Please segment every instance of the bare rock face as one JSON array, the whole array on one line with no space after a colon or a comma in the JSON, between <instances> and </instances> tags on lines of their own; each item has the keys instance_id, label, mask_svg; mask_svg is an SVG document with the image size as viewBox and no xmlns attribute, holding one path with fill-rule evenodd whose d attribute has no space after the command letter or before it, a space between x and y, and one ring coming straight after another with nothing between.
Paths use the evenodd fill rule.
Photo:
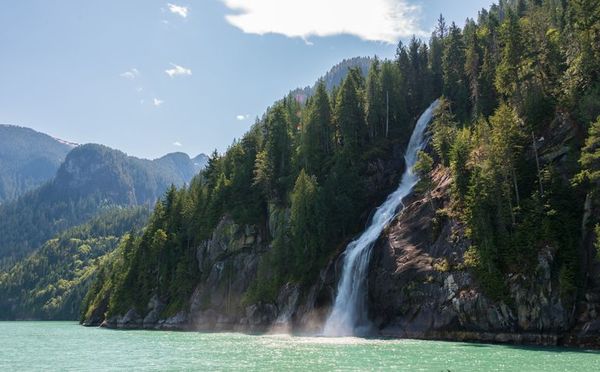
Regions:
<instances>
[{"instance_id":1,"label":"bare rock face","mask_svg":"<svg viewBox=\"0 0 600 372\"><path fill-rule=\"evenodd\" d=\"M576 299L574 294L561 293L557 274L552 272L557 258L556 247L544 246L538 252L536 268L530 272L505 275L507 294L502 300L488 296L480 286L475 275L465 262L464 256L471 244L459 219L453 215L449 197L451 180L448 170L438 168L432 173L433 189L425 193L417 192L404 202L405 208L397 218L387 227L373 250L368 279L368 308L371 321L381 336L548 345L567 344L600 347L600 279L595 287L585 293L583 299ZM133 309L123 316L110 319L107 325L118 328L182 329L212 331L234 331L256 333L275 332L319 334L333 304L342 266L342 255L335 256L322 270L310 287L289 283L281 287L273 303L246 303L245 295L256 277L261 256L271 248L254 226L237 226L231 218L223 217L210 238L197 248L197 260L202 277L189 302L189 307L166 319L160 319L164 306L156 296L150 301L146 314L137 314ZM397 174L390 170L402 167L402 149L394 149L399 155L387 162L375 161L368 166L367 184L374 194L397 183ZM567 120L558 118L553 123L560 135L536 144L542 162L561 162L564 157L566 144L573 136ZM271 239L289 217L289 211L270 205L268 227ZM600 264L595 272L600 274Z\"/></svg>"},{"instance_id":2,"label":"bare rock face","mask_svg":"<svg viewBox=\"0 0 600 372\"><path fill-rule=\"evenodd\" d=\"M115 318L117 328L128 329L135 329L139 328L142 324L143 320L140 316L134 309L130 309L124 316Z\"/></svg>"},{"instance_id":3,"label":"bare rock face","mask_svg":"<svg viewBox=\"0 0 600 372\"><path fill-rule=\"evenodd\" d=\"M278 314L271 328L271 332L280 333L290 333L293 329L293 318L297 311L300 298L301 290L298 284L288 283L282 287L277 299L276 307L277 305Z\"/></svg>"},{"instance_id":4,"label":"bare rock face","mask_svg":"<svg viewBox=\"0 0 600 372\"><path fill-rule=\"evenodd\" d=\"M159 300L158 296L154 295L149 302L148 307L149 313L143 318L143 328L147 329L151 329L156 327L157 323L159 322L161 313L164 308L164 304Z\"/></svg>"},{"instance_id":5,"label":"bare rock face","mask_svg":"<svg viewBox=\"0 0 600 372\"><path fill-rule=\"evenodd\" d=\"M389 228L374 249L369 276L369 309L373 322L384 336L543 344L554 345L563 342L564 337L571 333L574 296L561 296L557 280L551 271L556 254L554 247L547 246L539 251L536 269L531 273L507 275L508 298L506 302L488 297L482 290L472 272L466 267L463 256L470 244L459 221L441 211L448 210L448 195L449 179L447 173L438 169L434 172L433 181L436 186L430 194L409 201L406 208ZM600 329L600 323L593 320L596 308L589 308L585 330Z\"/></svg>"},{"instance_id":6,"label":"bare rock face","mask_svg":"<svg viewBox=\"0 0 600 372\"><path fill-rule=\"evenodd\" d=\"M250 226L238 226L229 218L225 217L220 221L211 238L198 248L197 255L200 270L205 279L197 287L190 301L190 325L193 329L212 330L226 330L234 328L247 313L243 303L244 296L256 275L260 256L268 247L262 243L261 236L255 228Z\"/></svg>"}]
</instances>

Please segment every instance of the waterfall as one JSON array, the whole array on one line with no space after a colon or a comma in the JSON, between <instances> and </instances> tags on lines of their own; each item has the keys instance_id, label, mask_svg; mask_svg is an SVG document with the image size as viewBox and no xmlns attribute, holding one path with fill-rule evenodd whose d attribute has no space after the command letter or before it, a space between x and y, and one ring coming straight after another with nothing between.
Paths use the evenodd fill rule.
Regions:
<instances>
[{"instance_id":1,"label":"waterfall","mask_svg":"<svg viewBox=\"0 0 600 372\"><path fill-rule=\"evenodd\" d=\"M418 120L410 139L405 155L406 168L399 186L376 211L369 225L359 238L349 243L345 250L342 273L333 309L325 324L323 335L328 336L344 336L365 335L370 329L370 323L367 317L366 301L368 269L372 247L381 234L383 230L397 214L404 198L408 195L419 180L413 169L419 152L425 144L424 134L427 127L432 118L433 112L438 103L437 99L427 109Z\"/></svg>"}]
</instances>

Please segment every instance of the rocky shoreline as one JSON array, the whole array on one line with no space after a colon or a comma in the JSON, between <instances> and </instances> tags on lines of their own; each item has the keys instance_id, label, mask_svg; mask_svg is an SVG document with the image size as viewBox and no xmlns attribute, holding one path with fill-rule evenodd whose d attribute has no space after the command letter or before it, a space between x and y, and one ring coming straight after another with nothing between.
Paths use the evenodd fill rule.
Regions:
<instances>
[{"instance_id":1,"label":"rocky shoreline","mask_svg":"<svg viewBox=\"0 0 600 372\"><path fill-rule=\"evenodd\" d=\"M500 344L547 347L561 347L600 350L600 338L596 336L579 336L575 334L514 333L471 332L465 331L450 331L446 332L440 331L417 332L388 328L369 337L369 338L392 339L408 339L440 341L478 343L489 344ZM288 325L275 326L271 324L250 324L244 321L236 324L226 319L220 318L214 323L200 325L189 322L179 315L174 317L153 323L140 323L138 319L121 318L110 322L105 321L100 324L83 323L82 325L88 327L100 327L118 330L144 330L167 331L202 332L214 333L227 332L243 333L252 335L289 334L292 327ZM318 334L292 330L291 334L298 336L314 336Z\"/></svg>"}]
</instances>

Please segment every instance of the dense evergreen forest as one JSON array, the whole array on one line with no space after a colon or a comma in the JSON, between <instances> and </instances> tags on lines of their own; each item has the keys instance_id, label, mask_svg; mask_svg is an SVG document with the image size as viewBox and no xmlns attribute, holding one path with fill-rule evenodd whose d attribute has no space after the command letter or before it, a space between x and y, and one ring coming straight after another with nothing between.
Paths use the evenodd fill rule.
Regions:
<instances>
[{"instance_id":1,"label":"dense evergreen forest","mask_svg":"<svg viewBox=\"0 0 600 372\"><path fill-rule=\"evenodd\" d=\"M13 201L0 205L0 268L10 267L12 263L34 251L49 239L71 227L82 224L102 212L115 206L130 207L138 205L152 206L172 184L183 187L199 170L204 168L204 154L192 160L184 153L173 153L152 161L128 156L123 152L100 145L86 144L77 147L70 151L54 176L44 184Z\"/></svg>"},{"instance_id":2,"label":"dense evergreen forest","mask_svg":"<svg viewBox=\"0 0 600 372\"><path fill-rule=\"evenodd\" d=\"M136 207L132 208L110 208L88 222L70 229L47 241L35 252L5 271L0 271L0 320L23 319L72 320L79 316L81 302L96 274L96 270L104 260L109 260L110 256L123 236L129 233L138 231L147 221L150 211L145 207Z\"/></svg>"},{"instance_id":3,"label":"dense evergreen forest","mask_svg":"<svg viewBox=\"0 0 600 372\"><path fill-rule=\"evenodd\" d=\"M111 260L107 260L85 301L86 314L105 305L108 318L134 308L143 314L150 299L156 295L166 304L165 317L185 308L196 285L207 278L200 268L195 249L210 236L224 215L233 219L237 225L254 225L271 244L261 257L259 269L244 302L273 301L283 283L292 282L307 285L313 282L324 265L363 227L371 211L396 185L373 182L373 164L388 160L406 145L416 118L433 100L443 96L431 128L431 151L421 153L418 169L423 175L420 190L427 190L430 170L443 167L452 174L452 207L438 214L456 217L465 225L471 244L464 261L476 273L478 281L491 297L502 298L506 295L504 274L530 271L538 251L545 246L557 247L560 288L569 297L588 285L595 257L584 248L594 243L593 226L599 228L600 129L600 0L503 0L459 28L455 23L447 25L442 15L428 43L413 37L407 45L399 43L394 61L373 59L366 79L358 69L350 69L340 85L328 90L322 81L306 102L299 102L291 95L275 103L244 137L235 141L224 154L212 153L207 169L185 188L171 188L157 205L143 234L126 238ZM537 148L557 131L557 122L566 123L576 132L567 151L559 147L551 162L538 157Z\"/></svg>"}]
</instances>

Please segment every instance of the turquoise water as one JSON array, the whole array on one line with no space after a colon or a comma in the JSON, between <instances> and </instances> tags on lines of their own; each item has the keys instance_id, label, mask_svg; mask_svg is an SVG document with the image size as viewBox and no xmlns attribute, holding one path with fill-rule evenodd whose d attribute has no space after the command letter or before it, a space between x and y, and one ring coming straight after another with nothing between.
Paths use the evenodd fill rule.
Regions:
<instances>
[{"instance_id":1,"label":"turquoise water","mask_svg":"<svg viewBox=\"0 0 600 372\"><path fill-rule=\"evenodd\" d=\"M0 322L0 371L47 370L73 371L90 370L247 370L305 371L310 370L390 370L415 371L600 371L600 353L565 349L549 349L508 346L409 340L368 340L352 338L313 338L282 336L254 336L220 333L211 334L175 332L121 331L82 327L72 322Z\"/></svg>"}]
</instances>

